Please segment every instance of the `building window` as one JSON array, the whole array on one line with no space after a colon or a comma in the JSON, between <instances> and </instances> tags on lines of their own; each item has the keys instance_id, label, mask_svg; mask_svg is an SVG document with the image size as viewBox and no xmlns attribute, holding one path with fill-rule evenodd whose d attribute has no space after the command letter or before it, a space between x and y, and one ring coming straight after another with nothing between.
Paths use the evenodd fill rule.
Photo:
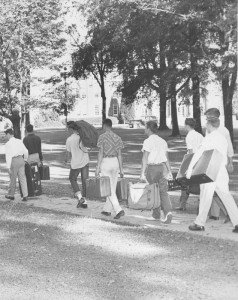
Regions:
<instances>
[{"instance_id":1,"label":"building window","mask_svg":"<svg viewBox=\"0 0 238 300\"><path fill-rule=\"evenodd\" d=\"M95 115L98 116L99 114L99 106L97 105L95 105Z\"/></svg>"},{"instance_id":2,"label":"building window","mask_svg":"<svg viewBox=\"0 0 238 300\"><path fill-rule=\"evenodd\" d=\"M115 116L116 115L117 117L118 113L118 105L117 104L113 104L113 115Z\"/></svg>"}]
</instances>

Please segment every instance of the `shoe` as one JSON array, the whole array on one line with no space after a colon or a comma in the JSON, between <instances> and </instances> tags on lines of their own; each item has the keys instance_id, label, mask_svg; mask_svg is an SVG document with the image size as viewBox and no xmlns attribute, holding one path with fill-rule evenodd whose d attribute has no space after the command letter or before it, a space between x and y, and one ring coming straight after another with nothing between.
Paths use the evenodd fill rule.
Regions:
<instances>
[{"instance_id":1,"label":"shoe","mask_svg":"<svg viewBox=\"0 0 238 300\"><path fill-rule=\"evenodd\" d=\"M224 221L224 224L228 223L229 221L230 223L230 217L227 215Z\"/></svg>"},{"instance_id":2,"label":"shoe","mask_svg":"<svg viewBox=\"0 0 238 300\"><path fill-rule=\"evenodd\" d=\"M234 230L233 228L232 232L237 233L238 233L238 225L235 225Z\"/></svg>"},{"instance_id":3,"label":"shoe","mask_svg":"<svg viewBox=\"0 0 238 300\"><path fill-rule=\"evenodd\" d=\"M172 220L172 214L170 211L169 213L167 213L166 217L161 221L165 224L170 224Z\"/></svg>"},{"instance_id":4,"label":"shoe","mask_svg":"<svg viewBox=\"0 0 238 300\"><path fill-rule=\"evenodd\" d=\"M209 219L215 220L219 220L219 217L214 216L210 215L212 216L209 216Z\"/></svg>"},{"instance_id":5,"label":"shoe","mask_svg":"<svg viewBox=\"0 0 238 300\"><path fill-rule=\"evenodd\" d=\"M78 201L77 208L82 208L86 209L88 207L86 199L83 197Z\"/></svg>"},{"instance_id":6,"label":"shoe","mask_svg":"<svg viewBox=\"0 0 238 300\"><path fill-rule=\"evenodd\" d=\"M111 213L109 212L102 211L101 214L105 216L111 216Z\"/></svg>"},{"instance_id":7,"label":"shoe","mask_svg":"<svg viewBox=\"0 0 238 300\"><path fill-rule=\"evenodd\" d=\"M176 207L175 210L182 211L186 211L186 208L184 207Z\"/></svg>"},{"instance_id":8,"label":"shoe","mask_svg":"<svg viewBox=\"0 0 238 300\"><path fill-rule=\"evenodd\" d=\"M123 216L125 215L125 214L124 210L122 210L117 214L116 215L114 218L114 219L118 219Z\"/></svg>"},{"instance_id":9,"label":"shoe","mask_svg":"<svg viewBox=\"0 0 238 300\"><path fill-rule=\"evenodd\" d=\"M28 200L28 197L23 197L22 201L25 202Z\"/></svg>"},{"instance_id":10,"label":"shoe","mask_svg":"<svg viewBox=\"0 0 238 300\"><path fill-rule=\"evenodd\" d=\"M205 227L204 226L200 226L196 224L192 224L194 225L190 225L189 228L188 226L189 230L194 231L205 231Z\"/></svg>"},{"instance_id":11,"label":"shoe","mask_svg":"<svg viewBox=\"0 0 238 300\"><path fill-rule=\"evenodd\" d=\"M9 200L14 200L15 199L14 196L6 195L5 194L5 198Z\"/></svg>"}]
</instances>

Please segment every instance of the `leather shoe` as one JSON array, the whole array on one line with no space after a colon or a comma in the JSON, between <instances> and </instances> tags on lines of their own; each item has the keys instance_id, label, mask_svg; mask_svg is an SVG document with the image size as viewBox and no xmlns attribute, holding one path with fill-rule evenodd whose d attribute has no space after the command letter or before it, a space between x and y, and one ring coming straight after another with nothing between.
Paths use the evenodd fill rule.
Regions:
<instances>
[{"instance_id":1,"label":"leather shoe","mask_svg":"<svg viewBox=\"0 0 238 300\"><path fill-rule=\"evenodd\" d=\"M209 216L209 219L215 220L219 220L219 217L214 216L210 215L212 216Z\"/></svg>"},{"instance_id":2,"label":"leather shoe","mask_svg":"<svg viewBox=\"0 0 238 300\"><path fill-rule=\"evenodd\" d=\"M232 232L237 233L238 233L238 225L235 225L234 230L233 228Z\"/></svg>"},{"instance_id":3,"label":"leather shoe","mask_svg":"<svg viewBox=\"0 0 238 300\"><path fill-rule=\"evenodd\" d=\"M123 216L125 215L125 214L124 210L121 210L114 218L114 219L118 219Z\"/></svg>"},{"instance_id":4,"label":"leather shoe","mask_svg":"<svg viewBox=\"0 0 238 300\"><path fill-rule=\"evenodd\" d=\"M14 196L6 195L5 194L5 198L9 200L14 200L15 199Z\"/></svg>"},{"instance_id":5,"label":"leather shoe","mask_svg":"<svg viewBox=\"0 0 238 300\"><path fill-rule=\"evenodd\" d=\"M102 211L101 214L105 216L111 216L111 213L109 212Z\"/></svg>"},{"instance_id":6,"label":"leather shoe","mask_svg":"<svg viewBox=\"0 0 238 300\"><path fill-rule=\"evenodd\" d=\"M175 210L182 211L186 211L186 208L182 207L176 207Z\"/></svg>"},{"instance_id":7,"label":"leather shoe","mask_svg":"<svg viewBox=\"0 0 238 300\"><path fill-rule=\"evenodd\" d=\"M25 202L28 200L28 197L23 197L22 201Z\"/></svg>"},{"instance_id":8,"label":"leather shoe","mask_svg":"<svg viewBox=\"0 0 238 300\"><path fill-rule=\"evenodd\" d=\"M205 227L204 226L200 226L196 224L192 224L194 225L190 225L189 228L188 226L189 230L194 231L205 231Z\"/></svg>"}]
</instances>

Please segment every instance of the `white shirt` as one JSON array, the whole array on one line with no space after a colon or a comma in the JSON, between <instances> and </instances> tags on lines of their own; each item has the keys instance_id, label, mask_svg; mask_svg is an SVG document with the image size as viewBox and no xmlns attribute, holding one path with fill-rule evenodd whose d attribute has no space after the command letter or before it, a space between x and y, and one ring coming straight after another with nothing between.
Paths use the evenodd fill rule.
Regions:
<instances>
[{"instance_id":1,"label":"white shirt","mask_svg":"<svg viewBox=\"0 0 238 300\"><path fill-rule=\"evenodd\" d=\"M13 137L6 143L5 148L6 158L7 168L9 168L10 170L12 159L13 157L22 156L24 156L24 160L27 160L28 156L28 150L20 139L15 139L17 138Z\"/></svg>"},{"instance_id":2,"label":"white shirt","mask_svg":"<svg viewBox=\"0 0 238 300\"><path fill-rule=\"evenodd\" d=\"M193 153L195 153L201 144L203 140L203 136L199 133L193 129L194 130L189 131L185 139L187 148L187 150L192 150Z\"/></svg>"},{"instance_id":3,"label":"white shirt","mask_svg":"<svg viewBox=\"0 0 238 300\"><path fill-rule=\"evenodd\" d=\"M166 141L157 135L156 134L152 134L144 141L142 151L146 151L149 152L148 159L148 164L159 164L167 161L167 157L166 155L168 150L168 146Z\"/></svg>"},{"instance_id":4,"label":"white shirt","mask_svg":"<svg viewBox=\"0 0 238 300\"><path fill-rule=\"evenodd\" d=\"M74 133L69 137L67 138L66 143L66 150L71 153L71 168L73 169L77 169L81 168L85 166L89 163L89 156L87 150L83 145L81 141L79 145L79 142L80 138L78 134Z\"/></svg>"},{"instance_id":5,"label":"white shirt","mask_svg":"<svg viewBox=\"0 0 238 300\"><path fill-rule=\"evenodd\" d=\"M214 149L218 150L222 155L223 158L221 164L225 167L227 163L227 153L228 145L225 137L217 130L214 131L206 135L201 145L197 151L195 153L190 163L188 170L188 172L192 169L201 156L204 151Z\"/></svg>"}]
</instances>

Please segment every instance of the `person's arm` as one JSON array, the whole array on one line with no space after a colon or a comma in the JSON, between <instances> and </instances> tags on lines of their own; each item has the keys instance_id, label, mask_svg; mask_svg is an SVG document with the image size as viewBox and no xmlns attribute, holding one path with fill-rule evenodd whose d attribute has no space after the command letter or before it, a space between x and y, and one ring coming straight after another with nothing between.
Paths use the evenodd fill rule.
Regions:
<instances>
[{"instance_id":1,"label":"person's arm","mask_svg":"<svg viewBox=\"0 0 238 300\"><path fill-rule=\"evenodd\" d=\"M66 165L71 159L71 152L70 152L67 150L66 149L65 156L65 160L64 161Z\"/></svg>"},{"instance_id":2,"label":"person's arm","mask_svg":"<svg viewBox=\"0 0 238 300\"><path fill-rule=\"evenodd\" d=\"M12 156L10 146L9 148L7 144L5 147L5 153L7 168L9 174L11 174L11 166Z\"/></svg>"},{"instance_id":3,"label":"person's arm","mask_svg":"<svg viewBox=\"0 0 238 300\"><path fill-rule=\"evenodd\" d=\"M144 150L143 153L142 162L141 171L140 180L142 181L146 180L145 173L147 167L148 161L149 152Z\"/></svg>"},{"instance_id":4,"label":"person's arm","mask_svg":"<svg viewBox=\"0 0 238 300\"><path fill-rule=\"evenodd\" d=\"M121 177L125 176L124 175L123 166L123 162L121 150L120 148L118 151L118 158L120 173Z\"/></svg>"},{"instance_id":5,"label":"person's arm","mask_svg":"<svg viewBox=\"0 0 238 300\"><path fill-rule=\"evenodd\" d=\"M29 154L28 149L24 146L26 145L22 144L23 148L23 152L24 160L27 161Z\"/></svg>"},{"instance_id":6,"label":"person's arm","mask_svg":"<svg viewBox=\"0 0 238 300\"><path fill-rule=\"evenodd\" d=\"M43 161L42 148L41 140L39 137L39 144L38 148L39 158L41 162Z\"/></svg>"},{"instance_id":7,"label":"person's arm","mask_svg":"<svg viewBox=\"0 0 238 300\"><path fill-rule=\"evenodd\" d=\"M171 167L170 165L168 152L166 152L166 156L167 160L165 163L166 167L168 171L168 173L166 177L168 179L173 179Z\"/></svg>"},{"instance_id":8,"label":"person's arm","mask_svg":"<svg viewBox=\"0 0 238 300\"><path fill-rule=\"evenodd\" d=\"M98 177L101 170L101 164L103 157L103 148L101 147L100 149L99 147L98 160L96 168L96 172L95 173L96 177Z\"/></svg>"},{"instance_id":9,"label":"person's arm","mask_svg":"<svg viewBox=\"0 0 238 300\"><path fill-rule=\"evenodd\" d=\"M191 149L187 149L187 154L192 154L193 152L193 150Z\"/></svg>"}]
</instances>

